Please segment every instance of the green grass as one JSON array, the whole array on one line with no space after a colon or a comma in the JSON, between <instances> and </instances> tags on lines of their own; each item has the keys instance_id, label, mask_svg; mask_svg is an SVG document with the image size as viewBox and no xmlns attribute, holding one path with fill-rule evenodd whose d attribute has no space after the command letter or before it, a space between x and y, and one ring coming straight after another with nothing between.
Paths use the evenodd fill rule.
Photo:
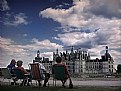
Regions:
<instances>
[{"instance_id":1,"label":"green grass","mask_svg":"<svg viewBox=\"0 0 121 91\"><path fill-rule=\"evenodd\" d=\"M58 86L56 87L51 86L49 87L44 87L30 86L22 86L24 87L18 86L7 86L3 85L5 86L0 86L0 91L121 91L121 87L92 87L88 86L74 87L73 89L69 89L68 87L63 88Z\"/></svg>"}]
</instances>

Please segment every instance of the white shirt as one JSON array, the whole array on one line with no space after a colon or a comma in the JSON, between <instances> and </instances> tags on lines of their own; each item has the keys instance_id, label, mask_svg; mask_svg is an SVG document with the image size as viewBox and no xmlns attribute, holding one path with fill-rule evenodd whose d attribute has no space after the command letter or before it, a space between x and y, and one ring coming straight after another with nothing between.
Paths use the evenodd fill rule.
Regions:
<instances>
[{"instance_id":1,"label":"white shirt","mask_svg":"<svg viewBox=\"0 0 121 91\"><path fill-rule=\"evenodd\" d=\"M41 63L39 63L39 66L41 70L46 70L43 64Z\"/></svg>"},{"instance_id":2,"label":"white shirt","mask_svg":"<svg viewBox=\"0 0 121 91\"><path fill-rule=\"evenodd\" d=\"M44 73L46 70L43 64L38 62L34 62L36 63L40 64L39 65L40 72L43 79L45 78L45 74Z\"/></svg>"}]
</instances>

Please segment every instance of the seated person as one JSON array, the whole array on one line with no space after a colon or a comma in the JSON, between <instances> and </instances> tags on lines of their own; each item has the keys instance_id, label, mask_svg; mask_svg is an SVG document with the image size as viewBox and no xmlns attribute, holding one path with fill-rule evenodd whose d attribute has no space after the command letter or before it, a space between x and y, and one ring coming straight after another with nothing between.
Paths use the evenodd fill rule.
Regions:
<instances>
[{"instance_id":1,"label":"seated person","mask_svg":"<svg viewBox=\"0 0 121 91\"><path fill-rule=\"evenodd\" d=\"M13 78L13 81L15 82L11 82L11 86L12 85L15 83L17 85L16 81L17 79L15 77L14 70L16 63L15 59L12 59L10 63L7 67L9 70Z\"/></svg>"},{"instance_id":2,"label":"seated person","mask_svg":"<svg viewBox=\"0 0 121 91\"><path fill-rule=\"evenodd\" d=\"M25 74L29 74L25 76L25 78L21 84L22 85L26 85L27 82L27 85L31 85L28 83L32 80L30 79L31 77L30 73L25 70L22 66L22 62L23 63L20 59L18 62L17 60L17 67L14 69L19 69ZM28 77L28 82L27 80Z\"/></svg>"},{"instance_id":3,"label":"seated person","mask_svg":"<svg viewBox=\"0 0 121 91\"><path fill-rule=\"evenodd\" d=\"M34 62L39 64L40 73L41 71L42 75L41 75L44 80L43 88L44 87L46 87L46 83L47 83L50 77L50 75L47 71L42 63L36 62ZM38 80L39 86L41 86L41 84L40 80Z\"/></svg>"},{"instance_id":4,"label":"seated person","mask_svg":"<svg viewBox=\"0 0 121 91\"><path fill-rule=\"evenodd\" d=\"M16 63L15 59L12 59L10 63L7 67L10 71L12 75L13 73L14 75L14 70L13 70L15 67Z\"/></svg>"},{"instance_id":5,"label":"seated person","mask_svg":"<svg viewBox=\"0 0 121 91\"><path fill-rule=\"evenodd\" d=\"M54 74L54 72L53 67L56 66L64 66L65 70L64 68L65 72L66 79L63 81L61 80L63 88L64 86L65 88L65 83L68 78L70 79L70 77L69 73L67 69L67 66L63 63L62 62L62 58L61 57L57 57L56 59L56 63L58 64L54 64L52 68L52 74Z\"/></svg>"}]
</instances>

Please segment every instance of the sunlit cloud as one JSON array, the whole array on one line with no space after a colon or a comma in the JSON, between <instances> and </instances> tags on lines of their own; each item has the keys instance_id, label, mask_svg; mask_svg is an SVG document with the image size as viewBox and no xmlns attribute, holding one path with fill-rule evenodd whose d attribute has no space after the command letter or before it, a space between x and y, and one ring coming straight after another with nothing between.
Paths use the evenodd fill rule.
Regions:
<instances>
[{"instance_id":1,"label":"sunlit cloud","mask_svg":"<svg viewBox=\"0 0 121 91\"><path fill-rule=\"evenodd\" d=\"M111 51L110 52L116 61L117 62L121 61L120 60L121 50L120 51L121 45L121 22L121 1L119 0L111 0L109 3L109 0L79 0L73 0L73 6L67 9L57 8L56 9L52 8L48 8L40 12L39 15L43 17L44 18L50 18L57 22L58 22L62 25L61 26L58 30L64 32L61 34L56 35L58 36L53 37L53 39L61 41L63 44L68 46L71 45L79 45L80 47L84 47L89 49L92 54L96 56L98 50L98 54L100 55L100 51L104 49L107 45L109 46ZM93 53L92 51L93 49Z\"/></svg>"},{"instance_id":2,"label":"sunlit cloud","mask_svg":"<svg viewBox=\"0 0 121 91\"><path fill-rule=\"evenodd\" d=\"M0 38L0 46L1 54L2 52L0 59L2 64L3 60L5 64L9 64L7 62L11 60L13 58L15 58L17 60L22 60L28 64L29 62L33 62L32 61L36 55L36 51L39 50L40 50L41 54L41 56L51 58L50 60L52 60L52 55L53 51L54 51L58 48L62 48L62 46L55 43L53 43L48 40L39 41L39 40L35 38L33 39L32 40L31 44L27 45L23 45L25 46L17 44L16 45L15 41L11 40L12 39L8 39L1 37ZM6 56L7 54L7 58Z\"/></svg>"}]
</instances>

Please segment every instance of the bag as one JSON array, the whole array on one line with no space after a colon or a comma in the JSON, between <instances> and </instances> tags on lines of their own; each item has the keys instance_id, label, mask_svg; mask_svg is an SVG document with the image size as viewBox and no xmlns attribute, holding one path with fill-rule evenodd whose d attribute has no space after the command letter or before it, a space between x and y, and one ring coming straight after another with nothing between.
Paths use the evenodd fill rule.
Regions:
<instances>
[{"instance_id":1,"label":"bag","mask_svg":"<svg viewBox=\"0 0 121 91\"><path fill-rule=\"evenodd\" d=\"M73 88L73 84L71 78L70 79L69 88L72 89Z\"/></svg>"}]
</instances>

